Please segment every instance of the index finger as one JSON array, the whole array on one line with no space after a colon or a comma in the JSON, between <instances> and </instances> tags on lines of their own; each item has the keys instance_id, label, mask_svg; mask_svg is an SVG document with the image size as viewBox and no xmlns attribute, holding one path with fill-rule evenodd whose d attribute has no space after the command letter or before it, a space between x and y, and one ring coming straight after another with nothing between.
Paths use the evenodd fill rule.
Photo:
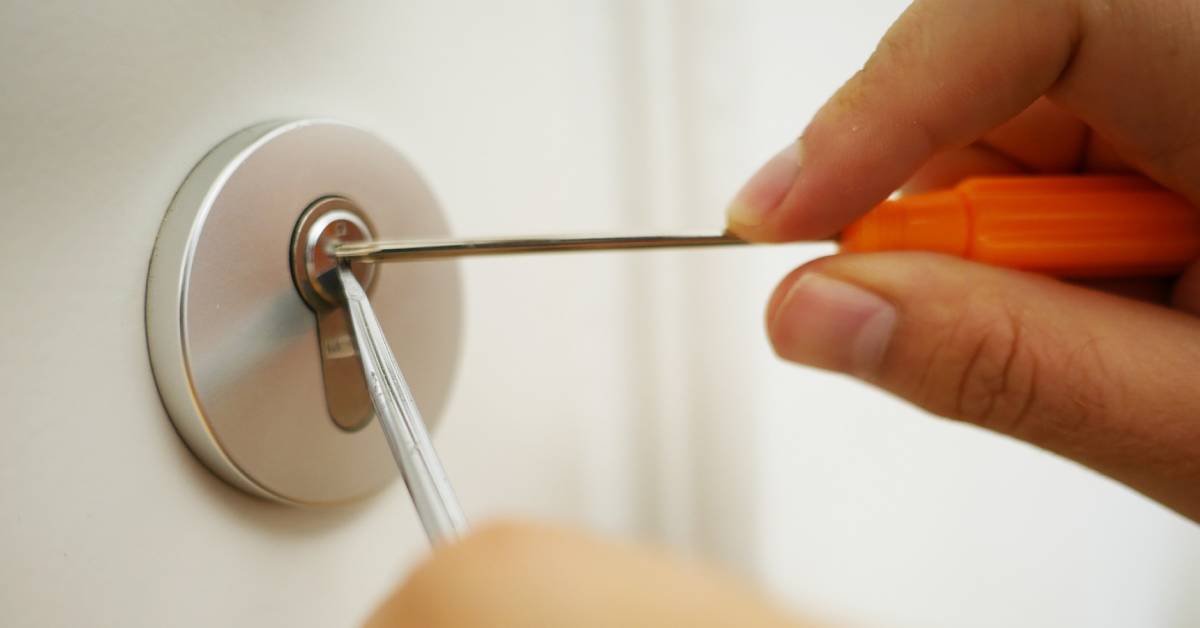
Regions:
<instances>
[{"instance_id":1,"label":"index finger","mask_svg":"<svg viewBox=\"0 0 1200 628\"><path fill-rule=\"evenodd\" d=\"M768 163L741 191L729 209L730 228L746 239L774 241L827 237L888 196L936 152L967 144L1017 114L1045 93L1080 117L1150 175L1200 200L1200 186L1185 174L1200 162L1200 149L1192 151L1200 131L1193 106L1179 93L1164 94L1197 68L1194 10L1185 1L1167 0L1151 3L1111 3L1080 0L991 0L975 2L956 0L918 0L893 24L864 68L847 82L816 115L800 139Z\"/></svg>"}]
</instances>

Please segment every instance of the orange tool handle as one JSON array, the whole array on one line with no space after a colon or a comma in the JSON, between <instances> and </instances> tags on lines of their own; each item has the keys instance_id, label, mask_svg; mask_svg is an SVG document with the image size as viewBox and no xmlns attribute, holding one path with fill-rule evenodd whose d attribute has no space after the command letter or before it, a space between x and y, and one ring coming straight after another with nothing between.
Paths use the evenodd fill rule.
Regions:
<instances>
[{"instance_id":1,"label":"orange tool handle","mask_svg":"<svg viewBox=\"0 0 1200 628\"><path fill-rule=\"evenodd\" d=\"M1180 273L1190 262L1200 258L1200 211L1177 195L1144 178L1131 176L1019 176L971 178L951 189L887 200L847 228L840 238L842 252L917 250L942 252L985 263L1065 277L1118 277L1171 275Z\"/></svg>"}]
</instances>

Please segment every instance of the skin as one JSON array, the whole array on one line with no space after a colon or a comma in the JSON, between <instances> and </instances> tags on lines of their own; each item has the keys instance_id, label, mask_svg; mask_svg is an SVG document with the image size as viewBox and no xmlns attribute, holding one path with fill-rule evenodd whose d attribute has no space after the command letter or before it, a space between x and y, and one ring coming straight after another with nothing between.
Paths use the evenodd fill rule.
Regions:
<instances>
[{"instance_id":1,"label":"skin","mask_svg":"<svg viewBox=\"0 0 1200 628\"><path fill-rule=\"evenodd\" d=\"M910 192L951 185L969 174L1138 171L1200 205L1200 5L1190 0L918 0L891 28L867 63L820 110L795 144L766 164L736 197L729 210L730 228L745 238L765 242L829 237L898 189ZM1175 281L1068 283L931 254L880 253L833 256L804 265L783 279L767 307L767 332L778 354L786 360L848 373L947 418L960 420L1035 444L1104 473L1191 519L1200 521L1200 392L1193 377L1200 358L1200 264ZM380 609L370 626L803 626L782 616L757 596L696 566L646 551L608 545L566 532L512 525L483 532L437 552Z\"/></svg>"},{"instance_id":2,"label":"skin","mask_svg":"<svg viewBox=\"0 0 1200 628\"><path fill-rule=\"evenodd\" d=\"M806 626L772 607L765 598L735 580L700 565L685 563L651 550L602 542L572 531L527 524L492 524L454 545L438 549L431 560L418 568L365 625L369 628L438 628L445 627L542 628L599 628L645 626L712 628L751 626L758 628L802 628Z\"/></svg>"}]
</instances>

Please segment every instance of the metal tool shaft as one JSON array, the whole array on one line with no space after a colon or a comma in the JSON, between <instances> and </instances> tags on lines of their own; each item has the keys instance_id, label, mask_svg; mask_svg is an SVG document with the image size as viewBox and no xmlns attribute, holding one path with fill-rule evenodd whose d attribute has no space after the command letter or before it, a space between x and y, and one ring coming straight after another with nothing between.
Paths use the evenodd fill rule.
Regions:
<instances>
[{"instance_id":1,"label":"metal tool shaft","mask_svg":"<svg viewBox=\"0 0 1200 628\"><path fill-rule=\"evenodd\" d=\"M362 363L364 378L380 424L408 489L419 518L432 544L456 540L467 532L467 523L456 496L433 446L414 398L398 366L363 288L347 266L340 264L337 270L351 322L355 344Z\"/></svg>"},{"instance_id":2,"label":"metal tool shaft","mask_svg":"<svg viewBox=\"0 0 1200 628\"><path fill-rule=\"evenodd\" d=\"M749 243L729 233L715 234L673 234L598 236L529 236L502 238L461 240L374 241L342 244L335 249L334 254L341 261L379 262L413 260L434 258L551 252L678 248L735 245Z\"/></svg>"}]
</instances>

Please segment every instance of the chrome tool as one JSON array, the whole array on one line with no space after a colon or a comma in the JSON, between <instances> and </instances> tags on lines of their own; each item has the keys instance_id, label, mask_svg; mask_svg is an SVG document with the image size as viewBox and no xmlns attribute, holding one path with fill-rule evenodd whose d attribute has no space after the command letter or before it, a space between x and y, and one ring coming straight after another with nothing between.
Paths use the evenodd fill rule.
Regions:
<instances>
[{"instance_id":1,"label":"chrome tool","mask_svg":"<svg viewBox=\"0 0 1200 628\"><path fill-rule=\"evenodd\" d=\"M376 411L376 415L428 538L435 545L456 540L467 531L467 522L431 441L418 407L389 346L364 290L347 264L336 267L368 393Z\"/></svg>"},{"instance_id":2,"label":"chrome tool","mask_svg":"<svg viewBox=\"0 0 1200 628\"><path fill-rule=\"evenodd\" d=\"M342 244L334 249L334 256L340 261L359 261L366 262L399 261L451 257L479 256L524 253L678 248L750 244L728 232L717 234L590 235L530 236L500 238L455 240L369 241Z\"/></svg>"}]
</instances>

